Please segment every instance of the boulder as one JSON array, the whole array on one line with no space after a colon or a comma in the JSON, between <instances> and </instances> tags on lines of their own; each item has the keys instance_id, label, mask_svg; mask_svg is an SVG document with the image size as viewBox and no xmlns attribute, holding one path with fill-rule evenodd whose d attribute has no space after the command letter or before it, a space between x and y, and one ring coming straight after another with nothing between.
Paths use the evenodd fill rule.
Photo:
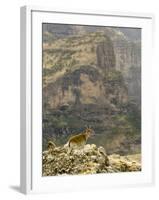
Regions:
<instances>
[{"instance_id":1,"label":"boulder","mask_svg":"<svg viewBox=\"0 0 159 200\"><path fill-rule=\"evenodd\" d=\"M102 146L98 147L94 144L86 144L83 149L75 149L68 154L68 149L65 147L56 147L50 151L44 151L43 154L43 176L65 175L91 174L104 173L122 172L135 171L140 171L141 169L141 165L135 161L131 160L126 157L118 155L112 155L108 156L105 151L105 150Z\"/></svg>"}]
</instances>

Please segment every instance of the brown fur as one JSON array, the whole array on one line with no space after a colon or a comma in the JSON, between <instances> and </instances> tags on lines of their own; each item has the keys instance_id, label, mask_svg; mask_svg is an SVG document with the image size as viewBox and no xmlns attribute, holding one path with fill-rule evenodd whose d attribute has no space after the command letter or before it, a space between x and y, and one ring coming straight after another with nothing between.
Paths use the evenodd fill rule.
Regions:
<instances>
[{"instance_id":1,"label":"brown fur","mask_svg":"<svg viewBox=\"0 0 159 200\"><path fill-rule=\"evenodd\" d=\"M94 133L93 129L89 128L88 127L85 131L77 135L71 137L68 142L68 146L72 149L72 147L83 147L86 143L88 138Z\"/></svg>"}]
</instances>

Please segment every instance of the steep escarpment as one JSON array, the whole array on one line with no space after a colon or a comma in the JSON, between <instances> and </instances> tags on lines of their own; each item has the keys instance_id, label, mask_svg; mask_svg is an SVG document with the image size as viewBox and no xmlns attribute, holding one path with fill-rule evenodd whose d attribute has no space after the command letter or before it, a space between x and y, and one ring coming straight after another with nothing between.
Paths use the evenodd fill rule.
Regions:
<instances>
[{"instance_id":1,"label":"steep escarpment","mask_svg":"<svg viewBox=\"0 0 159 200\"><path fill-rule=\"evenodd\" d=\"M121 73L115 69L115 55L113 45L109 37L107 37L104 33L100 32L96 32L94 33L86 34L82 36L71 37L64 39L58 40L50 47L44 48L44 67L43 71L44 93L43 91L44 99L44 105L49 104L53 108L59 107L64 104L75 103L90 104L96 103L100 100L101 104L106 104L114 98L120 99L121 102L123 95L126 101L127 92L123 80ZM112 86L112 95L110 95L110 90ZM119 98L119 93L121 95Z\"/></svg>"},{"instance_id":2,"label":"steep escarpment","mask_svg":"<svg viewBox=\"0 0 159 200\"><path fill-rule=\"evenodd\" d=\"M103 29L97 28L93 30L88 27L70 27L64 26L63 31L59 30L60 35L57 30L56 35L51 28L45 34L45 39L43 45L43 135L44 139L43 146L45 150L45 145L51 137L60 145L65 143L70 135L83 130L86 125L92 126L96 133L95 138L90 139L90 142L100 145L107 149L107 153L119 153L123 155L140 152L141 136L140 117L140 53L140 42L130 41L121 31L108 28Z\"/></svg>"}]
</instances>

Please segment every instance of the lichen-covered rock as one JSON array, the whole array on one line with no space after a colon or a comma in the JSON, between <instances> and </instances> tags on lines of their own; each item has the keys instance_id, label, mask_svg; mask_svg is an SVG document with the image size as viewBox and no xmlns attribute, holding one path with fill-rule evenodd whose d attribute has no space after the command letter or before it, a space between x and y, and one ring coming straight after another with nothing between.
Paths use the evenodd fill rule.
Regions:
<instances>
[{"instance_id":1,"label":"lichen-covered rock","mask_svg":"<svg viewBox=\"0 0 159 200\"><path fill-rule=\"evenodd\" d=\"M75 175L82 174L88 174L105 173L122 172L135 171L139 171L141 170L141 166L139 162L134 161L126 156L114 155L107 156L107 155L103 147L99 147L99 148L94 144L86 144L83 149L75 149L68 154L68 149L63 147L55 147L52 151L48 150L43 152L43 176L63 175L70 174L70 175L77 174Z\"/></svg>"},{"instance_id":2,"label":"lichen-covered rock","mask_svg":"<svg viewBox=\"0 0 159 200\"><path fill-rule=\"evenodd\" d=\"M141 164L138 162L132 159L132 157L130 158L127 156L122 156L115 154L109 156L109 162L111 167L112 165L112 168L116 171L126 172L137 171L141 171Z\"/></svg>"}]
</instances>

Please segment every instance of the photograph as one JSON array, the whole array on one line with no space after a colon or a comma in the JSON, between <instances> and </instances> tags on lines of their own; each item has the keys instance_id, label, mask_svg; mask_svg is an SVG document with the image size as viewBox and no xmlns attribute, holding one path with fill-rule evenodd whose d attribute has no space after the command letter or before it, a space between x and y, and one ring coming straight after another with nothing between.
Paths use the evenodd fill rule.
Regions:
<instances>
[{"instance_id":1,"label":"photograph","mask_svg":"<svg viewBox=\"0 0 159 200\"><path fill-rule=\"evenodd\" d=\"M142 33L142 28L87 25L77 24L42 23L42 44L41 48L42 54L42 90L42 176L86 175L91 174L108 173L135 172L142 171L141 126L141 53L142 45L141 41Z\"/></svg>"}]
</instances>

